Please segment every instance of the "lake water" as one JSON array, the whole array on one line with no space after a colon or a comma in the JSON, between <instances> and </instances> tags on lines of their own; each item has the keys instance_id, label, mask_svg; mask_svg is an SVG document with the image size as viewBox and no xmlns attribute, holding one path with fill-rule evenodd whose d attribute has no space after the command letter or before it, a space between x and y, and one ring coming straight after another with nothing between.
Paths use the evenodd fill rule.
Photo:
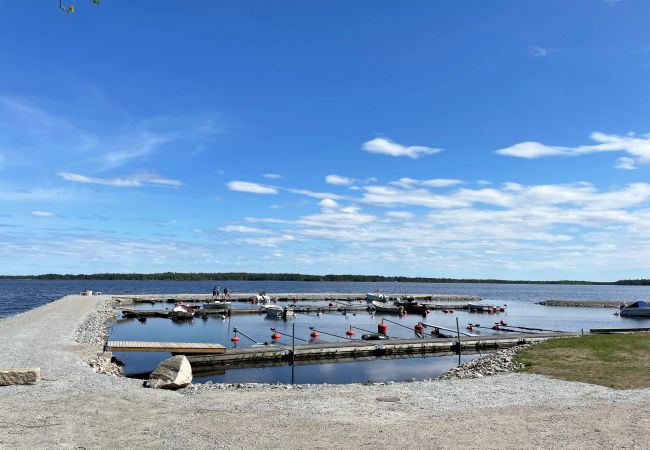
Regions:
<instances>
[{"instance_id":1,"label":"lake water","mask_svg":"<svg viewBox=\"0 0 650 450\"><path fill-rule=\"evenodd\" d=\"M87 288L109 294L132 294L211 293L213 286L227 287L233 292L349 292L362 294L366 292L479 295L485 304L507 305L507 311L496 315L478 314L460 310L451 315L436 311L427 316L426 322L453 329L458 318L462 331L469 322L491 327L494 322L502 319L510 325L569 331L601 327L650 327L650 318L629 318L614 316L615 308L578 308L541 306L535 303L545 299L604 300L634 301L650 299L650 286L516 285L490 284L370 283L338 282L259 282L243 281L221 282L121 281L28 281L0 280L0 318L27 310L69 294L77 293ZM144 324L132 319L121 319L110 328L110 339L193 342L216 342L231 347L232 328L236 327L256 341L270 341L271 327L289 335L294 322L297 337L309 340L310 326L322 332L343 336L350 325L375 332L383 317L405 326L388 323L388 335L413 338L413 325L424 318L413 314L402 317L375 315L360 312L355 314L298 315L293 321L276 321L255 315L234 315L225 320L211 315L206 321L199 318L187 323L175 322L161 318L149 318ZM297 366L295 372L297 383L337 383L418 379L438 376L457 364L457 356L438 356L425 358L391 359ZM217 382L290 382L291 370L288 366L232 369L199 378L197 382L211 380ZM170 355L147 353L124 353L116 355L126 364L126 372L133 375L151 371L163 359ZM155 305L138 305L139 308L159 309L172 306L159 303ZM321 341L343 340L323 333ZM484 335L498 333L488 329L473 330ZM242 336L239 346L251 345L250 341ZM289 340L284 336L279 344L288 344Z\"/></svg>"}]
</instances>

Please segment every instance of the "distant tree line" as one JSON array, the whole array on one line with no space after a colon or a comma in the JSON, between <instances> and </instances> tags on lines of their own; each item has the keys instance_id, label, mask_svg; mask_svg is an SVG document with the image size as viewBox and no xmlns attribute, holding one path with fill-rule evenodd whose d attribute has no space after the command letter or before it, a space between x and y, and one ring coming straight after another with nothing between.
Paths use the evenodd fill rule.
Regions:
<instances>
[{"instance_id":1,"label":"distant tree line","mask_svg":"<svg viewBox=\"0 0 650 450\"><path fill-rule=\"evenodd\" d=\"M0 279L63 280L130 280L153 281L304 281L370 282L409 282L432 283L475 283L498 284L560 284L583 285L650 285L650 279L624 280L613 282L600 282L573 280L539 281L533 280L468 279L427 277L416 277L344 274L340 275L314 275L291 273L262 273L228 272L211 273L207 272L166 272L149 274L139 273L109 273L87 274L49 274L16 276L0 275Z\"/></svg>"}]
</instances>

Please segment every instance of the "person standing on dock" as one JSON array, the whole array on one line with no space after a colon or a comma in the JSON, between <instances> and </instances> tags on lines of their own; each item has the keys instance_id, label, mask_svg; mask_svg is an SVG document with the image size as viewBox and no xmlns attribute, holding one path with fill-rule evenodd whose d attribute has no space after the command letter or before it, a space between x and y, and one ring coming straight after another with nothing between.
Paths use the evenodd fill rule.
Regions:
<instances>
[{"instance_id":1,"label":"person standing on dock","mask_svg":"<svg viewBox=\"0 0 650 450\"><path fill-rule=\"evenodd\" d=\"M217 297L218 295L218 290L216 286L213 288L212 295L213 297Z\"/></svg>"},{"instance_id":2,"label":"person standing on dock","mask_svg":"<svg viewBox=\"0 0 650 450\"><path fill-rule=\"evenodd\" d=\"M224 296L226 299L230 299L230 295L228 289L229 288L224 287Z\"/></svg>"}]
</instances>

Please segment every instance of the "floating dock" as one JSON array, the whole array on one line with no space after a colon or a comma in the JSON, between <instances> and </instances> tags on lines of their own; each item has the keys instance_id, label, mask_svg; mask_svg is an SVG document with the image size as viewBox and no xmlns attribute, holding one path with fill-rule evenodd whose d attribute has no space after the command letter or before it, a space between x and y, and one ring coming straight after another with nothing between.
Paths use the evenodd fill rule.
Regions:
<instances>
[{"instance_id":1,"label":"floating dock","mask_svg":"<svg viewBox=\"0 0 650 450\"><path fill-rule=\"evenodd\" d=\"M593 328L595 329L590 329L590 333L597 334L607 334L624 333L645 332L649 332L650 328Z\"/></svg>"},{"instance_id":2,"label":"floating dock","mask_svg":"<svg viewBox=\"0 0 650 450\"><path fill-rule=\"evenodd\" d=\"M413 356L454 352L458 352L458 340L454 338L436 338L434 339L392 339L377 341L364 341L360 340L339 342L315 343L296 345L294 359L298 361L330 361L343 360L366 357L388 357ZM276 362L287 362L292 359L290 346L268 345L252 347L229 349L224 354L202 355L189 355L188 359L193 367L200 367L204 366L217 367L232 365L245 365ZM538 333L503 336L469 337L460 337L460 347L462 352L475 353L480 350L487 350L511 347L528 343L537 342L555 337L578 336L573 333Z\"/></svg>"},{"instance_id":3,"label":"floating dock","mask_svg":"<svg viewBox=\"0 0 650 450\"><path fill-rule=\"evenodd\" d=\"M108 341L106 346L110 348L114 352L152 352L182 354L222 354L226 352L226 348L220 344L204 343L185 343L163 342L129 341Z\"/></svg>"}]
</instances>

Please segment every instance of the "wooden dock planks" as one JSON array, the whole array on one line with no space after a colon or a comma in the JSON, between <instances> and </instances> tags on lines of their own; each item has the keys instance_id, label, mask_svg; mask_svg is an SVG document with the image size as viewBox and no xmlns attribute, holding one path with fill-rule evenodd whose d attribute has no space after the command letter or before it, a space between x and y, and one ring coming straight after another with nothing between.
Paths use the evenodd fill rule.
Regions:
<instances>
[{"instance_id":1,"label":"wooden dock planks","mask_svg":"<svg viewBox=\"0 0 650 450\"><path fill-rule=\"evenodd\" d=\"M127 341L108 341L107 346L114 352L154 352L188 354L192 353L197 354L222 354L226 352L226 348L220 344L204 343L188 343L166 342Z\"/></svg>"}]
</instances>

